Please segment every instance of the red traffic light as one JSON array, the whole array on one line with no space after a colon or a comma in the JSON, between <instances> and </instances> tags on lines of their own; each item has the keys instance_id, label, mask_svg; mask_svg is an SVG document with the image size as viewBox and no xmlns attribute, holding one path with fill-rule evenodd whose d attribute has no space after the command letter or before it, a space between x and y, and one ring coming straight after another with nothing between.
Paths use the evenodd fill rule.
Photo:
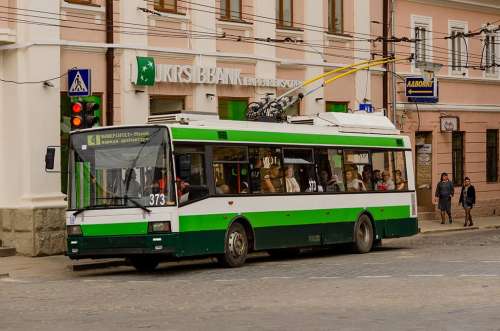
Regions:
<instances>
[{"instance_id":1,"label":"red traffic light","mask_svg":"<svg viewBox=\"0 0 500 331\"><path fill-rule=\"evenodd\" d=\"M83 109L83 107L81 103L77 102L72 104L72 112L75 113L80 113Z\"/></svg>"}]
</instances>

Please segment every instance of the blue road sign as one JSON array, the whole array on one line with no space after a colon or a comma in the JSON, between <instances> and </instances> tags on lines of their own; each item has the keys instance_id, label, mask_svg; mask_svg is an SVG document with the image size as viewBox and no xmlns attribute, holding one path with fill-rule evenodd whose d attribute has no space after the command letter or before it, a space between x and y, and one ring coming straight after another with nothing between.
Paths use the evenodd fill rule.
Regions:
<instances>
[{"instance_id":1,"label":"blue road sign","mask_svg":"<svg viewBox=\"0 0 500 331\"><path fill-rule=\"evenodd\" d=\"M91 95L91 69L69 69L68 72L68 97L83 97Z\"/></svg>"},{"instance_id":2,"label":"blue road sign","mask_svg":"<svg viewBox=\"0 0 500 331\"><path fill-rule=\"evenodd\" d=\"M406 77L405 80L405 96L408 98L418 98L416 99L429 98L434 99L438 97L437 79L430 81L426 81L421 77Z\"/></svg>"},{"instance_id":3,"label":"blue road sign","mask_svg":"<svg viewBox=\"0 0 500 331\"><path fill-rule=\"evenodd\" d=\"M360 103L359 106L359 110L362 111L366 111L368 113L373 113L373 107L371 103Z\"/></svg>"}]
</instances>

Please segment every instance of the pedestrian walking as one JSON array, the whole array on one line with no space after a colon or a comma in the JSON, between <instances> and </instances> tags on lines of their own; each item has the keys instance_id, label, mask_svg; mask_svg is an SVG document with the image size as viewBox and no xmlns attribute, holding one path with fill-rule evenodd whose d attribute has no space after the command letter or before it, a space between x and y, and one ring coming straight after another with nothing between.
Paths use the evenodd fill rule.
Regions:
<instances>
[{"instance_id":1,"label":"pedestrian walking","mask_svg":"<svg viewBox=\"0 0 500 331\"><path fill-rule=\"evenodd\" d=\"M438 207L441 213L441 224L445 224L445 214L448 214L448 219L450 224L452 223L451 206L451 200L454 194L454 188L453 183L448 179L448 173L442 172L440 181L437 185L435 193L435 204L438 199Z\"/></svg>"},{"instance_id":2,"label":"pedestrian walking","mask_svg":"<svg viewBox=\"0 0 500 331\"><path fill-rule=\"evenodd\" d=\"M471 210L476 202L476 195L474 186L472 185L469 177L465 177L464 181L464 185L462 187L459 203L459 205L461 204L464 209L465 213L465 218L464 227L473 225L471 214Z\"/></svg>"}]
</instances>

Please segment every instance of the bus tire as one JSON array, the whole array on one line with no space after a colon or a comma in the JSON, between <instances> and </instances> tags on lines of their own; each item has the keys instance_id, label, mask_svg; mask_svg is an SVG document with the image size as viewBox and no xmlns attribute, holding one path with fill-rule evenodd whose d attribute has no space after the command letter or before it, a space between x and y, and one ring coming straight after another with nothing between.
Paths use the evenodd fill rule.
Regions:
<instances>
[{"instance_id":1,"label":"bus tire","mask_svg":"<svg viewBox=\"0 0 500 331\"><path fill-rule=\"evenodd\" d=\"M159 263L159 260L155 258L146 256L139 256L135 257L130 257L129 260L132 265L137 271L142 272L151 272L155 270Z\"/></svg>"},{"instance_id":2,"label":"bus tire","mask_svg":"<svg viewBox=\"0 0 500 331\"><path fill-rule=\"evenodd\" d=\"M226 234L224 254L218 257L218 260L220 264L226 267L240 267L245 263L248 253L249 244L248 243L248 237L244 227L242 224L235 222L230 227Z\"/></svg>"},{"instance_id":3,"label":"bus tire","mask_svg":"<svg viewBox=\"0 0 500 331\"><path fill-rule=\"evenodd\" d=\"M373 247L374 239L374 231L373 226L371 220L369 216L363 213L359 218L355 225L354 230L354 242L353 247L356 252L361 254L370 252Z\"/></svg>"}]
</instances>

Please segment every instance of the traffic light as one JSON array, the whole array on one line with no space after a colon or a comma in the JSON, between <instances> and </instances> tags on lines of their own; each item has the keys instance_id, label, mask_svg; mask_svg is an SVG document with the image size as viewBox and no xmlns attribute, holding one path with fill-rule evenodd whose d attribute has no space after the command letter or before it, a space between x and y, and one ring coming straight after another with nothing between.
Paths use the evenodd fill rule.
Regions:
<instances>
[{"instance_id":1,"label":"traffic light","mask_svg":"<svg viewBox=\"0 0 500 331\"><path fill-rule=\"evenodd\" d=\"M71 124L71 130L75 130L89 128L93 127L100 122L100 116L101 112L99 103L92 101L84 101L80 99L71 103L71 116L70 120Z\"/></svg>"},{"instance_id":2,"label":"traffic light","mask_svg":"<svg viewBox=\"0 0 500 331\"><path fill-rule=\"evenodd\" d=\"M72 102L71 105L71 116L70 120L71 124L71 130L75 130L84 128L83 127L83 119L84 115L83 106L81 102Z\"/></svg>"}]
</instances>

